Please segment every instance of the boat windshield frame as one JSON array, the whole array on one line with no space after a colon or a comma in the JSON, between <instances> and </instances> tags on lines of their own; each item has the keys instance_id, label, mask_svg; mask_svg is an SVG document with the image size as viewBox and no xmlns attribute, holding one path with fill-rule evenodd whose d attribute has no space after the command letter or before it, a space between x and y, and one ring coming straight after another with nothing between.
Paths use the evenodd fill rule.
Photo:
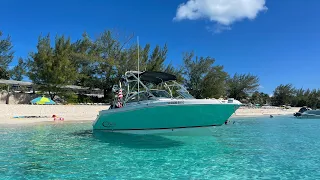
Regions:
<instances>
[{"instance_id":1,"label":"boat windshield frame","mask_svg":"<svg viewBox=\"0 0 320 180\"><path fill-rule=\"evenodd\" d=\"M138 94L138 93L135 89L138 85L138 81L141 88L145 90L140 91L139 90L139 94L144 93L148 93L148 100L152 100L164 98L169 98L174 99L178 98L183 99L195 99L187 90L186 88L172 79L167 80L163 80L162 79L160 83L157 83L145 81L144 82L139 79L138 80L137 73L142 74L145 72L131 71L127 71L124 76L123 76L121 81L124 85L122 86L126 87L125 90L124 104L129 103L128 101ZM159 92L163 91L167 92L169 96L165 97L160 96L155 93L152 93L152 91L157 91ZM176 92L180 95L178 97L174 97L173 94L173 88L179 88ZM154 89L153 86L158 86L163 87L160 89ZM146 99L142 100L140 101L146 101L144 100Z\"/></svg>"}]
</instances>

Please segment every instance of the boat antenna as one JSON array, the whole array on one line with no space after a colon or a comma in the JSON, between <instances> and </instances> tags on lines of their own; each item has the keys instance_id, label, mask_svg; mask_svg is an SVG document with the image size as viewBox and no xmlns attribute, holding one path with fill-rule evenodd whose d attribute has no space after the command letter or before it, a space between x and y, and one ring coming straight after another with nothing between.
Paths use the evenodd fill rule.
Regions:
<instances>
[{"instance_id":1,"label":"boat antenna","mask_svg":"<svg viewBox=\"0 0 320 180\"><path fill-rule=\"evenodd\" d=\"M138 60L138 103L139 101L139 93L140 79L139 63L140 62L139 55L139 36L137 36L137 46Z\"/></svg>"}]
</instances>

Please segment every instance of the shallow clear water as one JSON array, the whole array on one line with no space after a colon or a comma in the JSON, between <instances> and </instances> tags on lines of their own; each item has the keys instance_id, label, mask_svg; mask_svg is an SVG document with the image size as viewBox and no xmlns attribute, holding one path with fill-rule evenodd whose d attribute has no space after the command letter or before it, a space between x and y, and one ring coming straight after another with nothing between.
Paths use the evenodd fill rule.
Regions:
<instances>
[{"instance_id":1,"label":"shallow clear water","mask_svg":"<svg viewBox=\"0 0 320 180\"><path fill-rule=\"evenodd\" d=\"M63 124L16 126L0 127L0 179L124 179L263 179L320 179L320 173L320 120L305 120L279 116L272 119L266 117L258 118L251 118L231 119L231 124L215 128L211 136L199 137L154 136L150 135L139 136L135 135L93 134L91 130L91 123Z\"/></svg>"}]
</instances>

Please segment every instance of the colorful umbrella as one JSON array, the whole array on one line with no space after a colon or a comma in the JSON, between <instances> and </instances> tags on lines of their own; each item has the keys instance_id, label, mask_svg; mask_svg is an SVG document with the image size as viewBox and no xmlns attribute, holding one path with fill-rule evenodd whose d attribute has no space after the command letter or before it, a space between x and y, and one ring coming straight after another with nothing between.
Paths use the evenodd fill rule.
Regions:
<instances>
[{"instance_id":1,"label":"colorful umbrella","mask_svg":"<svg viewBox=\"0 0 320 180\"><path fill-rule=\"evenodd\" d=\"M44 104L50 104L51 105L56 103L52 100L46 97L39 97L34 99L30 102L33 104L39 104L43 105Z\"/></svg>"}]
</instances>

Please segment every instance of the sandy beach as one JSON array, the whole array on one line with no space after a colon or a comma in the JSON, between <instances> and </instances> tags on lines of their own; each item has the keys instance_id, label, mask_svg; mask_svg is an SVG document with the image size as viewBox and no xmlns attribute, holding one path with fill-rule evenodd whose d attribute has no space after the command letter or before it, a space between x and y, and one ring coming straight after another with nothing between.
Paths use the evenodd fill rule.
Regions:
<instances>
[{"instance_id":1,"label":"sandy beach","mask_svg":"<svg viewBox=\"0 0 320 180\"><path fill-rule=\"evenodd\" d=\"M256 116L273 115L293 115L293 113L297 112L301 108L297 107L293 107L289 109L285 109L276 107L272 108L243 108L241 107L235 112L233 116L235 117L240 116Z\"/></svg>"},{"instance_id":2,"label":"sandy beach","mask_svg":"<svg viewBox=\"0 0 320 180\"><path fill-rule=\"evenodd\" d=\"M106 105L51 105L10 105L0 104L0 124L22 124L39 123L54 122L52 115L65 118L63 122L84 121L94 121L100 111L110 108ZM278 108L267 109L257 108L239 108L232 117L252 116L275 115L290 115L299 110L299 108L284 109ZM40 116L45 118L13 118L16 116Z\"/></svg>"},{"instance_id":3,"label":"sandy beach","mask_svg":"<svg viewBox=\"0 0 320 180\"><path fill-rule=\"evenodd\" d=\"M97 116L100 110L104 110L109 108L109 106L103 105L8 105L0 104L0 124L22 124L42 122L54 122L52 116L55 115L59 117L64 117L64 122L77 121L94 121ZM16 116L46 116L49 118L13 118Z\"/></svg>"}]
</instances>

